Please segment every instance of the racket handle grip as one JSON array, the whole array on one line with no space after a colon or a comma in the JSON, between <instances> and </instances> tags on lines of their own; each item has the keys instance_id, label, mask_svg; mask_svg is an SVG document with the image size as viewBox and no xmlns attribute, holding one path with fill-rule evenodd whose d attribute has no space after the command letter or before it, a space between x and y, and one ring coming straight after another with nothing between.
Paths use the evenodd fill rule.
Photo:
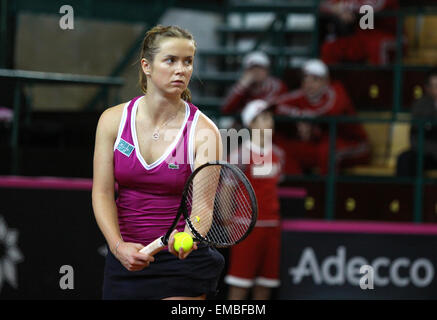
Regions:
<instances>
[{"instance_id":1,"label":"racket handle grip","mask_svg":"<svg viewBox=\"0 0 437 320\"><path fill-rule=\"evenodd\" d=\"M154 255L163 249L166 245L165 246L162 240L162 237L160 237L149 244L139 251L140 253L144 253L152 256Z\"/></svg>"}]
</instances>

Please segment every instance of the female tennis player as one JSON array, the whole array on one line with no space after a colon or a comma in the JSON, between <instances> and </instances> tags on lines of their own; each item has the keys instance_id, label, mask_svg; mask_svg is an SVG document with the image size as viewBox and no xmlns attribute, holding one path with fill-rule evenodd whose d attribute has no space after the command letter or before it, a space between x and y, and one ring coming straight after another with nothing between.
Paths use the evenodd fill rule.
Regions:
<instances>
[{"instance_id":1,"label":"female tennis player","mask_svg":"<svg viewBox=\"0 0 437 320\"><path fill-rule=\"evenodd\" d=\"M224 257L216 250L206 246L194 244L193 249L187 252L176 252L173 247L175 232L185 230L183 218L169 238L168 248L152 256L138 252L146 245L166 233L176 215L186 180L195 169L204 163L221 159L222 149L220 134L214 123L190 103L191 97L188 86L192 74L196 46L193 36L185 30L175 26L156 26L147 32L142 45L140 65L140 84L144 95L135 98L128 102L108 109L101 115L97 128L94 161L94 170L92 195L94 214L99 227L105 238L110 249L106 259L104 274L103 299L205 299L207 294L214 293L224 265ZM118 198L114 200L114 182L118 182Z\"/></svg>"}]
</instances>

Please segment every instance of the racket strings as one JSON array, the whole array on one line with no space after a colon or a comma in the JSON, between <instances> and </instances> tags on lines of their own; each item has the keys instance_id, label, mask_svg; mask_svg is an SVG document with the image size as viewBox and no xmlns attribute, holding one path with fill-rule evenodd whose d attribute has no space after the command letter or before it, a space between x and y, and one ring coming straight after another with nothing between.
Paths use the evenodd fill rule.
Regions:
<instances>
[{"instance_id":1,"label":"racket strings","mask_svg":"<svg viewBox=\"0 0 437 320\"><path fill-rule=\"evenodd\" d=\"M228 208L224 211L228 215L222 215L224 219L230 220L227 227L235 239L231 239L231 241L235 241L238 237L246 232L246 228L236 221L232 221L235 216L235 212L236 208L241 208L247 215L247 209L243 210L248 206L246 199L242 199L241 192L242 194L242 189L235 177L230 175L226 170L223 175L226 182L232 186L232 192L224 192L220 193L220 197L224 197L223 201L218 202L230 204ZM218 211L223 212L219 209Z\"/></svg>"},{"instance_id":2,"label":"racket strings","mask_svg":"<svg viewBox=\"0 0 437 320\"><path fill-rule=\"evenodd\" d=\"M228 208L220 213L226 213L222 216L227 223L228 224L220 225L225 233L228 235L230 243L234 243L240 239L247 231L250 226L251 220L250 218L251 214L249 196L245 187L239 179L231 170L225 170L223 175L226 182L232 186L232 191L221 193L222 197L224 195L228 199L220 202L225 205L228 204L233 207Z\"/></svg>"},{"instance_id":3,"label":"racket strings","mask_svg":"<svg viewBox=\"0 0 437 320\"><path fill-rule=\"evenodd\" d=\"M198 174L193 180L189 187L186 202L191 210L190 219L191 224L197 232L205 238L211 227L213 215L214 196L219 180L220 175L218 170L221 168L214 166L208 166L198 173Z\"/></svg>"},{"instance_id":4,"label":"racket strings","mask_svg":"<svg viewBox=\"0 0 437 320\"><path fill-rule=\"evenodd\" d=\"M214 166L206 167L204 173L195 177L188 191L186 200L187 206L191 212L189 219L192 227L208 241L216 244L220 244L224 246L231 245L239 241L247 232L252 222L253 211L251 203L250 195L247 188L236 173L228 167Z\"/></svg>"},{"instance_id":5,"label":"racket strings","mask_svg":"<svg viewBox=\"0 0 437 320\"><path fill-rule=\"evenodd\" d=\"M219 212L224 213L232 208L228 208L224 210L220 205L222 203L227 203L232 204L229 198L223 200L216 197L225 194L217 192L219 190L221 190L221 183L218 183L214 204L213 216L215 220L210 227L206 238L210 241L217 243L229 243L233 241L229 236L231 234L236 234L240 233L238 229L237 231L234 226L228 223L228 225L232 232L230 233L225 229L221 227L224 222L220 221L220 217L217 213ZM219 199L219 201L216 200Z\"/></svg>"},{"instance_id":6,"label":"racket strings","mask_svg":"<svg viewBox=\"0 0 437 320\"><path fill-rule=\"evenodd\" d=\"M234 196L238 206L240 208L241 212L243 212L245 217L250 217L251 214L250 209L251 208L250 203L249 195L247 192L247 190L240 180L238 182L234 176L230 177L227 177L227 179L232 180L234 180L235 190L236 192L233 193Z\"/></svg>"}]
</instances>

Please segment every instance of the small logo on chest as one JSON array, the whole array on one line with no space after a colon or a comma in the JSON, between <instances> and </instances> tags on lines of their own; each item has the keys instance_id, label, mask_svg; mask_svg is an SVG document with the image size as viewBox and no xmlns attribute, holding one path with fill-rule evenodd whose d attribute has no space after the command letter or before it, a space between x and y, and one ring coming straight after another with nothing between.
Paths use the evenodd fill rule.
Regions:
<instances>
[{"instance_id":1,"label":"small logo on chest","mask_svg":"<svg viewBox=\"0 0 437 320\"><path fill-rule=\"evenodd\" d=\"M122 139L120 139L120 141L117 147L117 150L128 157L129 157L134 149L134 146Z\"/></svg>"},{"instance_id":2,"label":"small logo on chest","mask_svg":"<svg viewBox=\"0 0 437 320\"><path fill-rule=\"evenodd\" d=\"M170 163L168 165L169 170L170 169L179 169L179 165L178 164Z\"/></svg>"}]
</instances>

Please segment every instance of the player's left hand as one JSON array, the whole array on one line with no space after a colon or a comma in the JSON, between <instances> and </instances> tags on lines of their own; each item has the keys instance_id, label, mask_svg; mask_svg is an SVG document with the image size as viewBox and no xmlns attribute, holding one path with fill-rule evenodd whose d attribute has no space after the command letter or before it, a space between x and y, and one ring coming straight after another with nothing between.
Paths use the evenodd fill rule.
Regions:
<instances>
[{"instance_id":1,"label":"player's left hand","mask_svg":"<svg viewBox=\"0 0 437 320\"><path fill-rule=\"evenodd\" d=\"M193 242L193 244L192 248L188 251L186 253L182 247L179 250L179 252L174 249L174 235L180 231L174 229L169 238L168 244L168 248L169 252L176 256L180 259L185 259L193 250L197 250L198 249L197 244L197 242Z\"/></svg>"}]
</instances>

